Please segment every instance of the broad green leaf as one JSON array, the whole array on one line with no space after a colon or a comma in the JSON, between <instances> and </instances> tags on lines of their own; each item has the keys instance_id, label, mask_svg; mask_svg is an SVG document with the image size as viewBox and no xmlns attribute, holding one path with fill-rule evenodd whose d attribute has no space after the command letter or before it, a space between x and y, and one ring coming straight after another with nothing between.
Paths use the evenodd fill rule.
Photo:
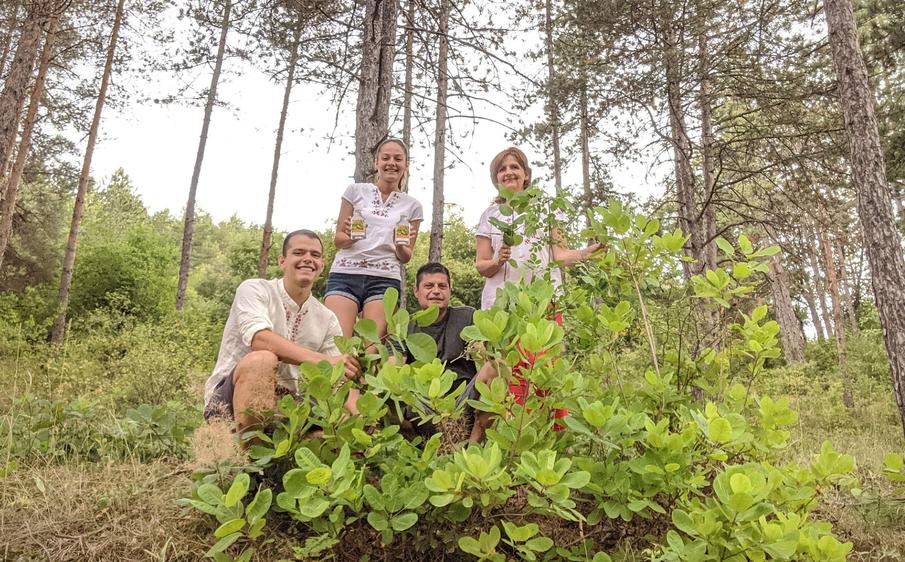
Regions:
<instances>
[{"instance_id":1,"label":"broad green leaf","mask_svg":"<svg viewBox=\"0 0 905 562\"><path fill-rule=\"evenodd\" d=\"M214 535L218 539L239 531L244 527L246 522L244 518L235 518L224 523L215 530Z\"/></svg>"},{"instance_id":2,"label":"broad green leaf","mask_svg":"<svg viewBox=\"0 0 905 562\"><path fill-rule=\"evenodd\" d=\"M262 530L266 523L266 518L261 518L251 524L247 533L250 539L254 539L261 535Z\"/></svg>"},{"instance_id":3,"label":"broad green leaf","mask_svg":"<svg viewBox=\"0 0 905 562\"><path fill-rule=\"evenodd\" d=\"M413 357L418 361L425 363L431 363L437 356L437 344L435 340L427 334L421 333L414 333L408 335L405 340L408 348Z\"/></svg>"},{"instance_id":4,"label":"broad green leaf","mask_svg":"<svg viewBox=\"0 0 905 562\"><path fill-rule=\"evenodd\" d=\"M733 492L738 493L746 493L752 491L752 484L750 479L747 475L740 473L735 473L730 478L730 487Z\"/></svg>"},{"instance_id":5,"label":"broad green leaf","mask_svg":"<svg viewBox=\"0 0 905 562\"><path fill-rule=\"evenodd\" d=\"M712 440L718 443L726 443L731 439L732 433L732 427L729 421L722 417L718 417L710 421L708 432L708 437Z\"/></svg>"},{"instance_id":6,"label":"broad green leaf","mask_svg":"<svg viewBox=\"0 0 905 562\"><path fill-rule=\"evenodd\" d=\"M367 341L375 343L380 341L379 335L376 322L370 319L359 319L354 326L354 331Z\"/></svg>"},{"instance_id":7,"label":"broad green leaf","mask_svg":"<svg viewBox=\"0 0 905 562\"><path fill-rule=\"evenodd\" d=\"M246 517L251 525L263 517L269 510L272 503L272 491L268 488L264 488L259 491L248 506L246 510Z\"/></svg>"},{"instance_id":8,"label":"broad green leaf","mask_svg":"<svg viewBox=\"0 0 905 562\"><path fill-rule=\"evenodd\" d=\"M413 526L418 521L418 514L411 512L407 512L394 517L390 520L390 524L393 530L397 532L401 532L406 530Z\"/></svg>"},{"instance_id":9,"label":"broad green leaf","mask_svg":"<svg viewBox=\"0 0 905 562\"><path fill-rule=\"evenodd\" d=\"M512 540L516 542L524 542L535 536L539 530L539 526L534 523L530 523L523 526L519 526L513 523L504 520L502 523L507 536Z\"/></svg>"},{"instance_id":10,"label":"broad green leaf","mask_svg":"<svg viewBox=\"0 0 905 562\"><path fill-rule=\"evenodd\" d=\"M412 321L416 322L417 325L421 327L425 327L433 324L437 319L439 315L439 309L436 305L432 305L428 308L420 311L412 315Z\"/></svg>"},{"instance_id":11,"label":"broad green leaf","mask_svg":"<svg viewBox=\"0 0 905 562\"><path fill-rule=\"evenodd\" d=\"M330 480L332 476L332 470L328 467L318 467L307 473L306 478L307 482L313 485L320 486L326 485Z\"/></svg>"},{"instance_id":12,"label":"broad green leaf","mask_svg":"<svg viewBox=\"0 0 905 562\"><path fill-rule=\"evenodd\" d=\"M693 536L697 534L693 519L691 517L687 512L676 508L672 513L672 522L678 529L689 535Z\"/></svg>"},{"instance_id":13,"label":"broad green leaf","mask_svg":"<svg viewBox=\"0 0 905 562\"><path fill-rule=\"evenodd\" d=\"M297 449L294 456L297 465L301 468L310 470L322 465L322 463L318 457L307 447L302 447Z\"/></svg>"},{"instance_id":14,"label":"broad green leaf","mask_svg":"<svg viewBox=\"0 0 905 562\"><path fill-rule=\"evenodd\" d=\"M390 287L385 292L383 298L384 314L385 312L384 318L389 319L394 315L398 301L399 293L397 289ZM370 341L376 341L375 339Z\"/></svg>"},{"instance_id":15,"label":"broad green leaf","mask_svg":"<svg viewBox=\"0 0 905 562\"><path fill-rule=\"evenodd\" d=\"M383 531L388 528L388 522L386 517L383 512L377 511L372 511L368 514L367 519L368 523L377 531Z\"/></svg>"},{"instance_id":16,"label":"broad green leaf","mask_svg":"<svg viewBox=\"0 0 905 562\"><path fill-rule=\"evenodd\" d=\"M544 552L550 549L554 545L553 540L547 537L537 537L526 542L525 546L531 550L538 552Z\"/></svg>"},{"instance_id":17,"label":"broad green leaf","mask_svg":"<svg viewBox=\"0 0 905 562\"><path fill-rule=\"evenodd\" d=\"M716 244L727 256L731 258L735 255L735 249L730 242L729 242L722 237L718 237L716 240Z\"/></svg>"},{"instance_id":18,"label":"broad green leaf","mask_svg":"<svg viewBox=\"0 0 905 562\"><path fill-rule=\"evenodd\" d=\"M796 537L768 544L762 545L763 550L769 554L774 558L782 560L792 560L797 550L799 539Z\"/></svg>"},{"instance_id":19,"label":"broad green leaf","mask_svg":"<svg viewBox=\"0 0 905 562\"><path fill-rule=\"evenodd\" d=\"M204 483L197 490L197 494L199 498L207 503L215 506L222 505L223 492L216 485L209 483Z\"/></svg>"},{"instance_id":20,"label":"broad green leaf","mask_svg":"<svg viewBox=\"0 0 905 562\"><path fill-rule=\"evenodd\" d=\"M206 554L207 557L213 557L215 553L220 553L227 549L241 537L241 533L238 532L225 536L212 546L210 550Z\"/></svg>"},{"instance_id":21,"label":"broad green leaf","mask_svg":"<svg viewBox=\"0 0 905 562\"><path fill-rule=\"evenodd\" d=\"M224 499L224 505L227 507L232 507L245 496L250 485L250 476L246 473L241 473L236 476Z\"/></svg>"}]
</instances>

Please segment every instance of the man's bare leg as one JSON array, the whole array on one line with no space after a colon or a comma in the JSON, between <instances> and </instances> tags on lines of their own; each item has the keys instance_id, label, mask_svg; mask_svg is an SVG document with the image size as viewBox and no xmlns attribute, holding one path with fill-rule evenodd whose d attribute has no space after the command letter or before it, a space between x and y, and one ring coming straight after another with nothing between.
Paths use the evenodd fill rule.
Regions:
<instances>
[{"instance_id":1,"label":"man's bare leg","mask_svg":"<svg viewBox=\"0 0 905 562\"><path fill-rule=\"evenodd\" d=\"M260 424L262 420L256 413L268 410L273 410L276 404L276 377L279 364L279 359L273 352L263 350L250 352L238 363L233 374L234 389L233 394L233 409L239 435Z\"/></svg>"}]
</instances>

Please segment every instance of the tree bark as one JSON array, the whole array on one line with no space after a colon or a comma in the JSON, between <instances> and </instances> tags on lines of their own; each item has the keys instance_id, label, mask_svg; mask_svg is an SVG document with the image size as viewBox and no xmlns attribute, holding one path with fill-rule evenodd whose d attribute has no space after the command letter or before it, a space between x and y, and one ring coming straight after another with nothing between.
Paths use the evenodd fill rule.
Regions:
<instances>
[{"instance_id":1,"label":"tree bark","mask_svg":"<svg viewBox=\"0 0 905 562\"><path fill-rule=\"evenodd\" d=\"M824 233L820 233L819 238L824 254L827 288L831 298L835 331L835 339L837 350L840 373L843 381L843 403L849 410L854 407L853 396L851 386L850 375L847 369L847 363L845 347L845 329L834 256L832 246Z\"/></svg>"},{"instance_id":2,"label":"tree bark","mask_svg":"<svg viewBox=\"0 0 905 562\"><path fill-rule=\"evenodd\" d=\"M295 73L298 60L299 42L299 35L297 30L290 56L286 82L277 132L273 160L267 208L258 267L257 276L265 279L267 270L272 242L272 219L282 145L290 97L295 77Z\"/></svg>"},{"instance_id":3,"label":"tree bark","mask_svg":"<svg viewBox=\"0 0 905 562\"><path fill-rule=\"evenodd\" d=\"M395 48L396 14L396 0L366 0L359 88L356 111L356 152L355 182L368 182L374 177L374 152L377 146L388 134L390 96L393 82L392 77Z\"/></svg>"},{"instance_id":4,"label":"tree bark","mask_svg":"<svg viewBox=\"0 0 905 562\"><path fill-rule=\"evenodd\" d=\"M590 211L594 205L590 174L590 150L589 146L590 134L589 116L588 113L587 80L583 79L581 85L579 100L580 108L580 139L581 151L582 183L584 199L584 208L586 215L590 217Z\"/></svg>"},{"instance_id":5,"label":"tree bark","mask_svg":"<svg viewBox=\"0 0 905 562\"><path fill-rule=\"evenodd\" d=\"M0 79L4 74L13 42L18 21L19 4L16 3L8 7L9 13L7 18L6 29L2 42L2 47L0 47Z\"/></svg>"},{"instance_id":6,"label":"tree bark","mask_svg":"<svg viewBox=\"0 0 905 562\"><path fill-rule=\"evenodd\" d=\"M701 233L696 218L698 213L695 198L695 182L691 162L691 144L687 131L681 86L681 74L679 50L676 44L676 33L673 28L672 13L664 9L661 34L664 73L668 106L668 114L673 152L678 208L678 220L680 228L690 239L684 253L696 260L696 263L683 262L684 276L689 279L700 270L701 259L700 246Z\"/></svg>"},{"instance_id":7,"label":"tree bark","mask_svg":"<svg viewBox=\"0 0 905 562\"><path fill-rule=\"evenodd\" d=\"M411 146L412 112L414 53L414 37L416 6L416 0L409 0L407 4L405 39L405 65L403 103L403 122L402 139L407 148ZM407 276L406 265L402 264L401 274L402 280L399 305L401 309L407 309ZM407 184L404 188L407 192Z\"/></svg>"},{"instance_id":8,"label":"tree bark","mask_svg":"<svg viewBox=\"0 0 905 562\"><path fill-rule=\"evenodd\" d=\"M5 177L14 150L22 109L28 94L27 90L33 71L40 43L43 23L46 19L43 2L34 2L29 6L12 63L0 97L0 177Z\"/></svg>"},{"instance_id":9,"label":"tree bark","mask_svg":"<svg viewBox=\"0 0 905 562\"><path fill-rule=\"evenodd\" d=\"M414 62L414 39L415 17L416 0L409 0L407 4L405 40L405 59L403 105L403 122L402 139L407 147L411 146L412 99L413 76Z\"/></svg>"},{"instance_id":10,"label":"tree bark","mask_svg":"<svg viewBox=\"0 0 905 562\"><path fill-rule=\"evenodd\" d=\"M795 315L792 300L790 295L788 275L784 269L778 255L774 255L768 263L770 275L770 280L773 296L775 317L780 326L780 334L786 361L791 364L805 361L804 340L799 321Z\"/></svg>"},{"instance_id":11,"label":"tree bark","mask_svg":"<svg viewBox=\"0 0 905 562\"><path fill-rule=\"evenodd\" d=\"M435 133L433 181L434 185L429 261L434 262L440 262L442 255L444 216L444 180L448 74L449 20L450 0L441 0L440 4L439 25L439 40L436 119Z\"/></svg>"},{"instance_id":12,"label":"tree bark","mask_svg":"<svg viewBox=\"0 0 905 562\"><path fill-rule=\"evenodd\" d=\"M710 62L709 44L705 33L699 34L700 86L699 102L701 118L702 140L701 147L702 157L703 200L700 215L702 233L700 237L702 262L700 266L702 270L716 269L717 265L716 228L716 220L713 199L715 188L714 138L712 114L712 85L709 66Z\"/></svg>"},{"instance_id":13,"label":"tree bark","mask_svg":"<svg viewBox=\"0 0 905 562\"><path fill-rule=\"evenodd\" d=\"M859 45L856 25L851 0L825 0L824 4L832 53L846 129L849 138L853 176L858 195L858 212L865 239L875 299L883 329L886 348L890 361L892 382L903 430L905 432L905 261L903 257L901 237L895 225L890 191L886 176L883 150L880 143L874 98L870 89L866 67Z\"/></svg>"},{"instance_id":14,"label":"tree bark","mask_svg":"<svg viewBox=\"0 0 905 562\"><path fill-rule=\"evenodd\" d=\"M0 268L2 268L3 260L10 238L18 191L21 179L30 150L32 133L37 119L37 113L43 97L45 80L53 54L57 26L59 18L55 14L49 20L38 72L30 97L29 105L15 162L7 183L5 196L0 207Z\"/></svg>"},{"instance_id":15,"label":"tree bark","mask_svg":"<svg viewBox=\"0 0 905 562\"><path fill-rule=\"evenodd\" d=\"M838 252L839 258L839 282L841 290L841 296L843 300L843 309L850 329L852 334L856 337L860 334L853 291L848 281L847 267L846 244L841 240L839 240Z\"/></svg>"},{"instance_id":16,"label":"tree bark","mask_svg":"<svg viewBox=\"0 0 905 562\"><path fill-rule=\"evenodd\" d=\"M816 306L816 302L813 289L810 287L804 287L802 293L808 308L812 323L815 329L817 339L821 341L826 338L822 321Z\"/></svg>"},{"instance_id":17,"label":"tree bark","mask_svg":"<svg viewBox=\"0 0 905 562\"><path fill-rule=\"evenodd\" d=\"M65 336L66 321L78 239L87 189L90 177L90 168L108 88L111 77L116 48L124 11L125 0L119 0L117 6L100 87L88 138L86 150L80 173L78 187L63 265L56 318L52 330L50 340L52 344L60 344Z\"/></svg>"},{"instance_id":18,"label":"tree bark","mask_svg":"<svg viewBox=\"0 0 905 562\"><path fill-rule=\"evenodd\" d=\"M212 111L216 98L216 93L223 62L231 14L232 0L225 0L216 59L206 102L201 132L195 161L185 213L184 227L176 301L176 310L182 310L185 303L192 249L194 230L196 193L206 146Z\"/></svg>"},{"instance_id":19,"label":"tree bark","mask_svg":"<svg viewBox=\"0 0 905 562\"><path fill-rule=\"evenodd\" d=\"M560 122L559 111L554 92L556 79L554 59L552 0L545 0L545 22L544 26L545 38L545 46L547 58L547 109L549 126L551 130L551 137L553 156L554 184L557 196L562 193L562 165L559 132Z\"/></svg>"},{"instance_id":20,"label":"tree bark","mask_svg":"<svg viewBox=\"0 0 905 562\"><path fill-rule=\"evenodd\" d=\"M817 254L818 249L816 249L809 242L808 247L808 255L814 280L814 284L826 334L827 339L835 337L834 325L830 311L826 301L826 288L818 261Z\"/></svg>"}]
</instances>

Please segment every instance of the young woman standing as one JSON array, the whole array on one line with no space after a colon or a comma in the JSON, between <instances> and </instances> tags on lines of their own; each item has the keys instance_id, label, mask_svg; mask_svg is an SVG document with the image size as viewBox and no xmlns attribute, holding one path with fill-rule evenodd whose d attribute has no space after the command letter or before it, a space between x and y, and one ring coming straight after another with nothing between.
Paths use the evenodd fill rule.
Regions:
<instances>
[{"instance_id":1,"label":"young woman standing","mask_svg":"<svg viewBox=\"0 0 905 562\"><path fill-rule=\"evenodd\" d=\"M354 183L343 192L334 241L337 251L328 277L324 304L335 313L345 336L351 336L355 322L360 313L364 318L374 320L382 337L385 333L387 324L382 301L385 291L391 287L401 290L402 276L402 265L410 261L423 217L422 204L405 192L408 175L408 149L399 139L387 139L378 146L375 159L376 174L373 183ZM354 414L357 391L346 405Z\"/></svg>"},{"instance_id":2,"label":"young woman standing","mask_svg":"<svg viewBox=\"0 0 905 562\"><path fill-rule=\"evenodd\" d=\"M406 145L396 139L387 139L378 146L375 162L376 174L373 183L357 183L351 185L343 192L334 241L337 251L327 282L325 304L337 315L344 334L350 336L359 313L377 323L380 332L384 334L386 327L382 303L384 292L391 287L401 290L401 266L410 261L423 215L421 203L403 191L407 182L408 156ZM396 236L397 227L403 219L410 224L408 236ZM353 232L353 214L357 220Z\"/></svg>"}]
</instances>

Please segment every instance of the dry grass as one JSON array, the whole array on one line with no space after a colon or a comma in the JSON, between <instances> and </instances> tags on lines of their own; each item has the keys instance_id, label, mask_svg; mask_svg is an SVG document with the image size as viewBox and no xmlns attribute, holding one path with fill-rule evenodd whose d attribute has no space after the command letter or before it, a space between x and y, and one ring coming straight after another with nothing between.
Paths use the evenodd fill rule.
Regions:
<instances>
[{"instance_id":1,"label":"dry grass","mask_svg":"<svg viewBox=\"0 0 905 562\"><path fill-rule=\"evenodd\" d=\"M168 561L201 559L208 547L209 523L177 506L174 500L185 495L190 488L189 470L186 466L163 463L142 464L129 462L105 465L35 465L21 468L5 479L0 490L0 560L98 561L159 560L161 552Z\"/></svg>"}]
</instances>

